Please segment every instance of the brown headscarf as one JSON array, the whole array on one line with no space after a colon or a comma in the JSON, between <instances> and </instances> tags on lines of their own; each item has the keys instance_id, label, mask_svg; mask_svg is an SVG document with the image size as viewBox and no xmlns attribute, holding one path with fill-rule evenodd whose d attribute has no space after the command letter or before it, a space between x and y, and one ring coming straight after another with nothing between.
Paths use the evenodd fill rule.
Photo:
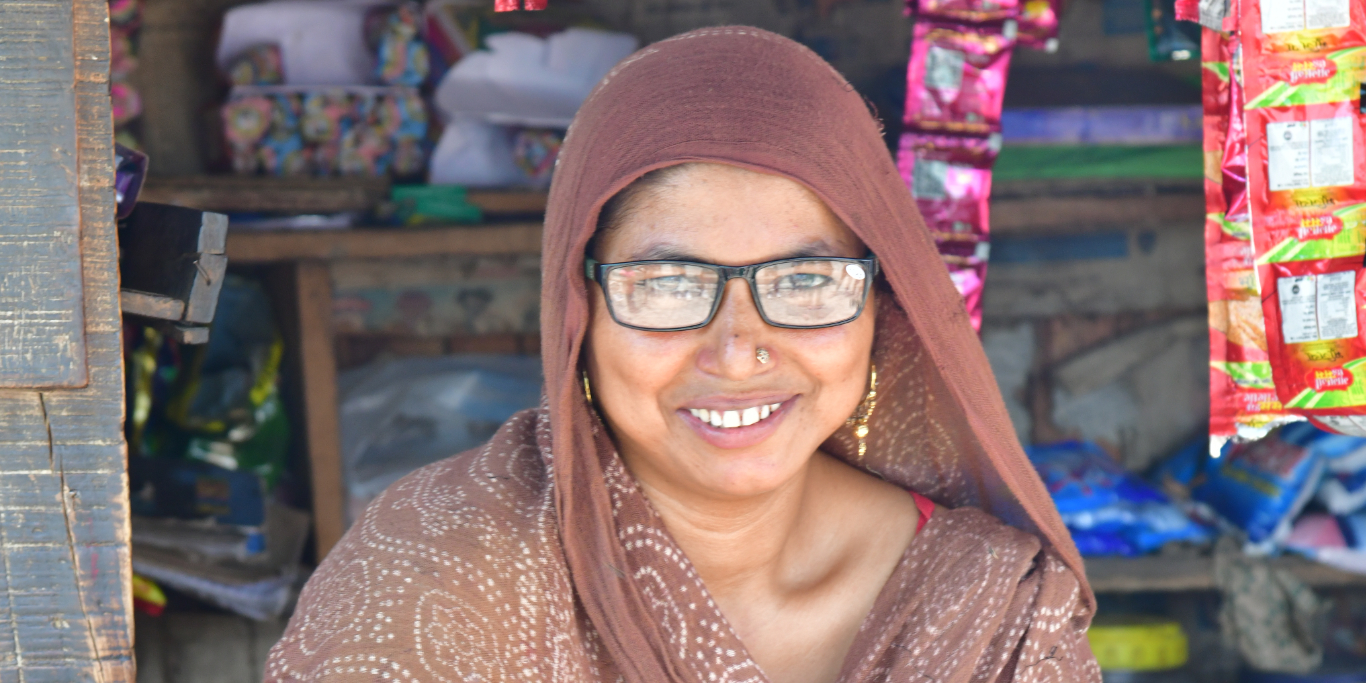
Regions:
<instances>
[{"instance_id":1,"label":"brown headscarf","mask_svg":"<svg viewBox=\"0 0 1366 683\"><path fill-rule=\"evenodd\" d=\"M858 462L852 436L842 429L823 446L829 453L945 505L917 536L877 598L847 657L839 680L1032 681L1100 681L1083 633L1095 608L1080 559L1045 490L1016 440L983 350L864 101L828 63L793 41L757 28L727 27L694 31L647 47L616 66L581 107L561 151L547 212L543 254L542 330L547 399L539 410L518 414L485 446L423 469L394 485L373 503L311 579L288 630L268 660L267 680L492 680L766 681L626 469L580 388L579 358L589 320L589 297L581 263L602 206L613 195L649 170L687 162L718 162L791 178L813 190L877 255L894 296L880 298L873 356L879 370L879 407L872 419L867 456Z\"/></svg>"}]
</instances>

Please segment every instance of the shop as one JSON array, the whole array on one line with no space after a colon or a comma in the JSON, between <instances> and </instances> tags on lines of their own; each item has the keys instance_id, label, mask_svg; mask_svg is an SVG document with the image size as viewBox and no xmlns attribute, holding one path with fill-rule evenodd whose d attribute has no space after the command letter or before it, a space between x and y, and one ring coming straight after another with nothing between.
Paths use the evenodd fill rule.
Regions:
<instances>
[{"instance_id":1,"label":"shop","mask_svg":"<svg viewBox=\"0 0 1366 683\"><path fill-rule=\"evenodd\" d=\"M548 189L570 120L596 82L636 48L695 27L749 23L796 39L832 63L869 102L985 348L1014 426L1082 553L1100 608L1090 639L1108 681L1366 681L1366 402L1355 379L1361 348L1364 162L1360 83L1366 75L1366 3L1276 5L1148 0L776 0L741 1L552 0L537 11L496 11L491 0L75 0L43 11L76 13L76 34L53 29L51 16L0 10L0 29L77 41L57 79L88 85L68 107L81 151L33 181L72 189L54 212L84 210L19 299L69 313L43 333L84 343L40 347L0 320L0 346L51 360L19 368L0 350L1 420L33 438L0 439L0 455L42 450L36 464L0 468L0 497L24 490L3 481L41 468L69 532L43 577L79 607L58 614L92 635L41 644L70 673L97 669L145 683L257 681L305 580L374 496L412 470L483 443L514 412L540 404L540 252ZM70 179L80 172L118 174L111 204ZM110 133L118 144L114 169L89 161ZM36 257L0 244L0 273ZM108 102L99 77L81 70L108 63ZM0 104L0 120L26 120L22 108ZM27 667L20 646L0 670ZM17 620L16 643L41 629ZM118 211L118 222L93 220L98 210ZM26 53L0 37L0 55ZM107 8L110 51L99 47ZM84 477L68 483L62 458Z\"/></svg>"}]
</instances>

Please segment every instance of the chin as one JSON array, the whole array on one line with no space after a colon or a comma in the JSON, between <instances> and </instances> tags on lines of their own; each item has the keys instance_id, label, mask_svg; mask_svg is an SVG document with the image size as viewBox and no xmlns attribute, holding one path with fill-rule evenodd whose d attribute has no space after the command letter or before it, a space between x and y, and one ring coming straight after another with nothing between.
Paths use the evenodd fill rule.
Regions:
<instances>
[{"instance_id":1,"label":"chin","mask_svg":"<svg viewBox=\"0 0 1366 683\"><path fill-rule=\"evenodd\" d=\"M768 494L781 488L797 475L806 460L796 461L792 458L769 453L740 454L724 453L713 457L712 462L703 465L699 484L714 496L739 498L745 498ZM787 450L786 452L802 452Z\"/></svg>"}]
</instances>

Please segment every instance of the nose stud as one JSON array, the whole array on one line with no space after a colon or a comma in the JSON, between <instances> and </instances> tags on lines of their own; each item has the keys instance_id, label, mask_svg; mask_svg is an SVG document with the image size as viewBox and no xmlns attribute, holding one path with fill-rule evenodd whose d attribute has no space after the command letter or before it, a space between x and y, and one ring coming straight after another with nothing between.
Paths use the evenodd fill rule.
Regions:
<instances>
[{"instance_id":1,"label":"nose stud","mask_svg":"<svg viewBox=\"0 0 1366 683\"><path fill-rule=\"evenodd\" d=\"M756 349L756 358L760 364L767 364L770 359L770 355L767 349L760 347Z\"/></svg>"}]
</instances>

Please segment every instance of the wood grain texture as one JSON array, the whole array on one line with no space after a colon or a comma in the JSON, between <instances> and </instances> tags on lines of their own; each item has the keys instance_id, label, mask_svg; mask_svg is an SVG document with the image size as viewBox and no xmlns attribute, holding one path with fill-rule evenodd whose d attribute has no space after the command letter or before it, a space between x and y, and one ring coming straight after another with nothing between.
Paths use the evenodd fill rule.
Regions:
<instances>
[{"instance_id":1,"label":"wood grain texture","mask_svg":"<svg viewBox=\"0 0 1366 683\"><path fill-rule=\"evenodd\" d=\"M332 331L332 284L328 266L322 261L301 261L295 267L295 284L299 363L302 377L306 437L311 477L317 558L322 559L339 540L344 530L344 499L338 407L337 370Z\"/></svg>"},{"instance_id":2,"label":"wood grain texture","mask_svg":"<svg viewBox=\"0 0 1366 683\"><path fill-rule=\"evenodd\" d=\"M133 681L129 536L123 419L123 376L118 299L117 247L114 222L112 127L108 89L109 40L105 0L32 0L0 5L0 110L37 92L51 64L64 63L71 71L44 108L27 111L28 123L49 133L70 124L70 137L55 148L56 139L7 140L0 155L4 203L36 206L55 197L73 198L70 217L79 227L78 269L70 281L82 288L82 358L88 370L88 382L80 389L0 390L0 681L93 681L109 683ZM56 157L66 160L60 179L44 177L41 165ZM12 239L18 229L12 208L0 224L0 240ZM39 69L17 69L26 59L39 61ZM8 122L0 139L26 124ZM30 159L29 171L20 173L12 163ZM11 294L12 281L2 281L0 296Z\"/></svg>"},{"instance_id":3,"label":"wood grain texture","mask_svg":"<svg viewBox=\"0 0 1366 683\"><path fill-rule=\"evenodd\" d=\"M330 213L345 211L369 211L390 195L389 179L343 178L280 178L225 176L150 177L139 196L140 200L214 211L241 212ZM477 206L487 215L527 215L544 213L548 193L531 190L470 190L467 195L469 202Z\"/></svg>"},{"instance_id":4,"label":"wood grain texture","mask_svg":"<svg viewBox=\"0 0 1366 683\"><path fill-rule=\"evenodd\" d=\"M80 212L76 181L77 169L76 58L73 47L71 2L60 0L0 3L0 149L0 387L80 387L87 382L80 262Z\"/></svg>"}]
</instances>

